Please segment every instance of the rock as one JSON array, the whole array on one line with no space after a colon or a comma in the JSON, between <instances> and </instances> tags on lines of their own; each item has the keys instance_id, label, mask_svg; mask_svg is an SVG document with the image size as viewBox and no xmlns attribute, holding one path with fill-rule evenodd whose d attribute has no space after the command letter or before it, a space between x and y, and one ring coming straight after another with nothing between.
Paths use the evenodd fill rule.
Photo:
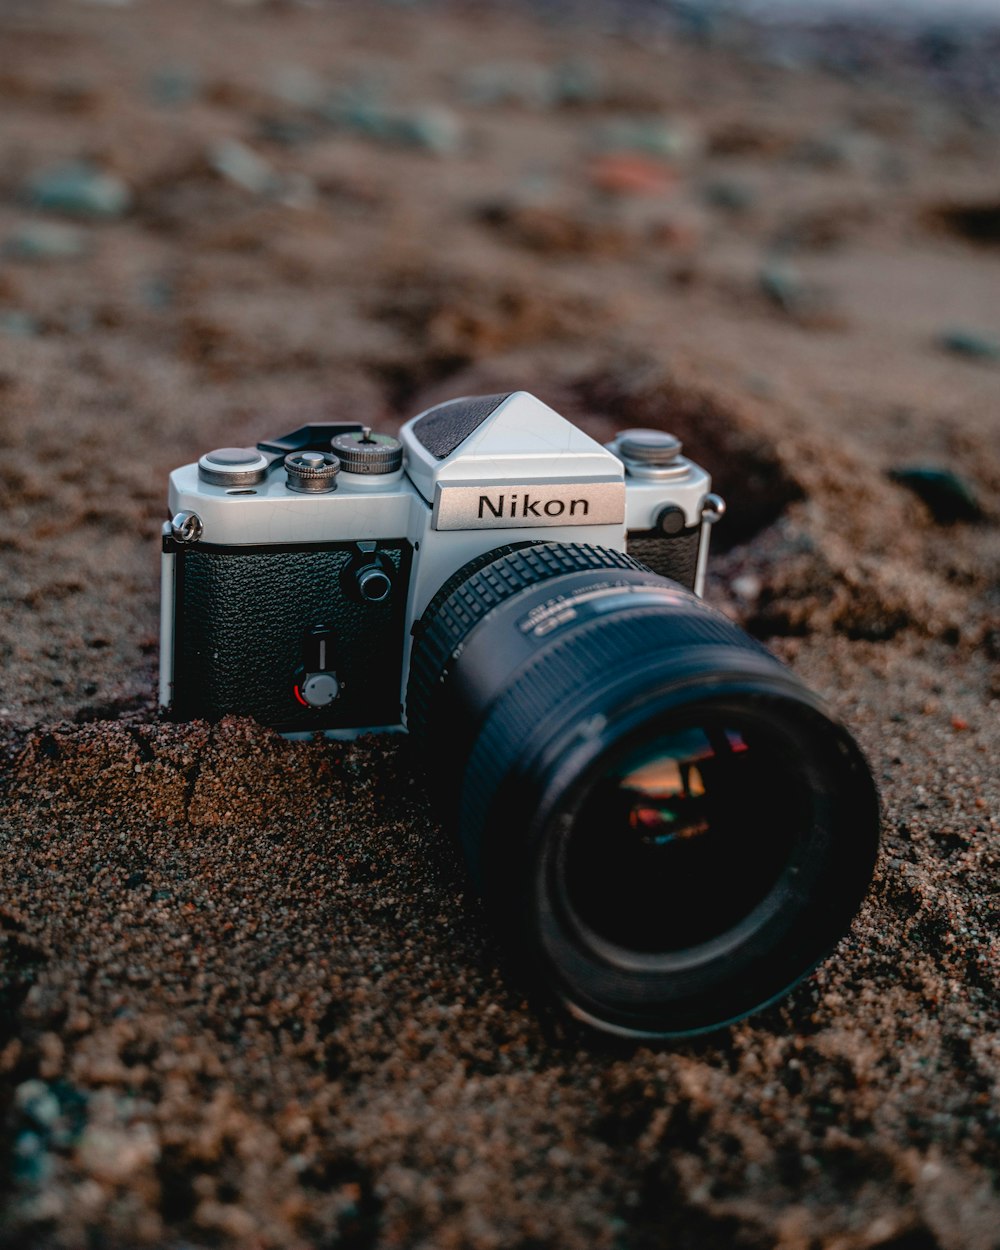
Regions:
<instances>
[{"instance_id":1,"label":"rock","mask_svg":"<svg viewBox=\"0 0 1000 1250\"><path fill-rule=\"evenodd\" d=\"M111 219L122 216L130 208L132 196L128 186L117 175L100 170L86 162L72 162L43 171L30 180L27 190L30 199L38 208L74 216Z\"/></svg>"},{"instance_id":2,"label":"rock","mask_svg":"<svg viewBox=\"0 0 1000 1250\"><path fill-rule=\"evenodd\" d=\"M304 110L321 110L329 90L321 78L308 68L297 64L280 65L275 71L272 83L272 94L282 102Z\"/></svg>"},{"instance_id":3,"label":"rock","mask_svg":"<svg viewBox=\"0 0 1000 1250\"><path fill-rule=\"evenodd\" d=\"M953 328L942 333L939 339L939 345L945 350L957 355L984 360L1000 360L1000 340L962 328Z\"/></svg>"},{"instance_id":4,"label":"rock","mask_svg":"<svg viewBox=\"0 0 1000 1250\"><path fill-rule=\"evenodd\" d=\"M713 207L720 208L730 212L742 213L753 207L756 198L753 190L744 183L727 179L710 181L701 189L705 202Z\"/></svg>"},{"instance_id":5,"label":"rock","mask_svg":"<svg viewBox=\"0 0 1000 1250\"><path fill-rule=\"evenodd\" d=\"M32 1132L22 1132L16 1139L12 1153L11 1168L13 1177L22 1185L33 1188L39 1188L50 1179L54 1161L41 1136Z\"/></svg>"},{"instance_id":6,"label":"rock","mask_svg":"<svg viewBox=\"0 0 1000 1250\"><path fill-rule=\"evenodd\" d=\"M465 102L482 107L513 105L536 109L579 106L596 102L604 95L602 78L598 67L592 62L580 59L571 59L549 67L526 61L504 61L487 63L472 67L460 76L460 92Z\"/></svg>"},{"instance_id":7,"label":"rock","mask_svg":"<svg viewBox=\"0 0 1000 1250\"><path fill-rule=\"evenodd\" d=\"M210 150L208 158L211 167L226 180L253 194L266 194L277 189L280 181L270 164L249 147L241 142L230 140L217 145Z\"/></svg>"},{"instance_id":8,"label":"rock","mask_svg":"<svg viewBox=\"0 0 1000 1250\"><path fill-rule=\"evenodd\" d=\"M754 573L746 573L734 578L731 585L734 593L741 599L749 603L754 602L759 599L763 589L762 579Z\"/></svg>"},{"instance_id":9,"label":"rock","mask_svg":"<svg viewBox=\"0 0 1000 1250\"><path fill-rule=\"evenodd\" d=\"M447 155L459 149L464 136L464 129L458 116L444 106L430 105L407 108L386 105L371 88L363 87L339 95L324 106L323 115L327 120L356 134L381 142L422 149L440 155Z\"/></svg>"},{"instance_id":10,"label":"rock","mask_svg":"<svg viewBox=\"0 0 1000 1250\"><path fill-rule=\"evenodd\" d=\"M447 155L457 150L462 140L463 130L460 120L455 114L443 106L432 105L397 114L393 128L393 137L402 144L424 149L439 155Z\"/></svg>"},{"instance_id":11,"label":"rock","mask_svg":"<svg viewBox=\"0 0 1000 1250\"><path fill-rule=\"evenodd\" d=\"M35 337L40 332L40 323L31 315L18 310L0 310L0 332L10 337L23 338Z\"/></svg>"},{"instance_id":12,"label":"rock","mask_svg":"<svg viewBox=\"0 0 1000 1250\"><path fill-rule=\"evenodd\" d=\"M320 123L300 116L291 117L263 116L257 119L257 136L268 142L291 148L315 141L321 134Z\"/></svg>"},{"instance_id":13,"label":"rock","mask_svg":"<svg viewBox=\"0 0 1000 1250\"><path fill-rule=\"evenodd\" d=\"M3 249L4 254L14 259L31 262L41 262L74 259L84 255L89 248L89 239L86 233L71 225L46 221L36 220L24 222L11 233L4 242Z\"/></svg>"},{"instance_id":14,"label":"rock","mask_svg":"<svg viewBox=\"0 0 1000 1250\"><path fill-rule=\"evenodd\" d=\"M144 306L157 311L161 311L171 306L175 298L175 289L174 284L169 278L162 276L153 276L142 282L139 287L139 296Z\"/></svg>"},{"instance_id":15,"label":"rock","mask_svg":"<svg viewBox=\"0 0 1000 1250\"><path fill-rule=\"evenodd\" d=\"M645 117L619 118L602 123L593 133L594 144L600 149L614 151L624 151L673 160L687 157L695 151L698 145L693 131L686 125L655 116Z\"/></svg>"},{"instance_id":16,"label":"rock","mask_svg":"<svg viewBox=\"0 0 1000 1250\"><path fill-rule=\"evenodd\" d=\"M34 1122L35 1126L46 1131L51 1129L60 1118L61 1110L59 1100L43 1080L32 1079L23 1082L16 1087L14 1103L17 1109L25 1117Z\"/></svg>"},{"instance_id":17,"label":"rock","mask_svg":"<svg viewBox=\"0 0 1000 1250\"><path fill-rule=\"evenodd\" d=\"M303 171L293 171L284 179L277 198L279 202L287 207L304 210L314 208L318 202L319 198L315 183Z\"/></svg>"},{"instance_id":18,"label":"rock","mask_svg":"<svg viewBox=\"0 0 1000 1250\"><path fill-rule=\"evenodd\" d=\"M453 152L461 141L462 127L456 116L447 109L435 106L410 110L385 108L380 106L354 107L342 120L345 125L357 133L379 141L400 146L421 149L443 155Z\"/></svg>"},{"instance_id":19,"label":"rock","mask_svg":"<svg viewBox=\"0 0 1000 1250\"><path fill-rule=\"evenodd\" d=\"M93 1125L87 1127L77 1147L76 1160L79 1167L99 1179L114 1184L126 1183L136 1173L156 1162L159 1157L159 1146L153 1129L145 1123L137 1123L128 1127Z\"/></svg>"},{"instance_id":20,"label":"rock","mask_svg":"<svg viewBox=\"0 0 1000 1250\"><path fill-rule=\"evenodd\" d=\"M487 63L472 67L460 76L460 92L465 102L481 107L492 107L512 104L541 109L549 107L554 103L553 83L548 70L543 66L530 62L504 61Z\"/></svg>"},{"instance_id":21,"label":"rock","mask_svg":"<svg viewBox=\"0 0 1000 1250\"><path fill-rule=\"evenodd\" d=\"M599 66L593 62L581 59L573 59L560 63L551 73L551 89L553 98L558 104L566 106L580 106L599 102L605 96L605 88L602 74Z\"/></svg>"},{"instance_id":22,"label":"rock","mask_svg":"<svg viewBox=\"0 0 1000 1250\"><path fill-rule=\"evenodd\" d=\"M783 258L773 258L765 262L758 275L758 283L763 294L773 303L786 312L796 312L802 304L806 292L799 272L795 266Z\"/></svg>"},{"instance_id":23,"label":"rock","mask_svg":"<svg viewBox=\"0 0 1000 1250\"><path fill-rule=\"evenodd\" d=\"M819 169L835 169L858 163L871 148L873 141L846 128L833 128L804 138L795 145L790 153L790 159L797 164Z\"/></svg>"},{"instance_id":24,"label":"rock","mask_svg":"<svg viewBox=\"0 0 1000 1250\"><path fill-rule=\"evenodd\" d=\"M588 168L588 178L592 185L602 191L620 195L641 195L660 194L676 180L674 172L662 163L634 153L625 152L621 153L609 153L593 161Z\"/></svg>"},{"instance_id":25,"label":"rock","mask_svg":"<svg viewBox=\"0 0 1000 1250\"><path fill-rule=\"evenodd\" d=\"M888 471L889 478L912 492L927 506L935 520L942 524L981 521L984 514L969 484L953 471L939 467L919 465L893 468Z\"/></svg>"},{"instance_id":26,"label":"rock","mask_svg":"<svg viewBox=\"0 0 1000 1250\"><path fill-rule=\"evenodd\" d=\"M189 103L197 96L199 89L198 72L188 65L163 66L152 74L147 85L147 94L153 103L167 107L175 107Z\"/></svg>"}]
</instances>

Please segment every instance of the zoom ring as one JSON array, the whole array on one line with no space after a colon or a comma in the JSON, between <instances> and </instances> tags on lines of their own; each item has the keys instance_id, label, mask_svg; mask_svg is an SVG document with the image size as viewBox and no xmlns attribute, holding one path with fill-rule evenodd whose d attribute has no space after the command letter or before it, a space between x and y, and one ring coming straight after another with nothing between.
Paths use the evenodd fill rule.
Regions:
<instances>
[{"instance_id":1,"label":"zoom ring","mask_svg":"<svg viewBox=\"0 0 1000 1250\"><path fill-rule=\"evenodd\" d=\"M516 594L555 577L596 569L643 570L644 566L620 551L582 544L544 544L527 542L494 549L464 566L442 586L415 627L416 640L411 661L407 698L408 725L411 731L420 732L426 725L432 693L444 676L448 660L472 629L494 609Z\"/></svg>"}]
</instances>

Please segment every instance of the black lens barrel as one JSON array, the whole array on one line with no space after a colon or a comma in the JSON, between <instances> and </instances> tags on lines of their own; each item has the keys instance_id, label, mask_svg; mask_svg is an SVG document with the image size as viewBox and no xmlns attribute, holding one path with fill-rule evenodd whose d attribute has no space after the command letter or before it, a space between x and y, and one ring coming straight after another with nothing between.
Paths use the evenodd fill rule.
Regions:
<instances>
[{"instance_id":1,"label":"black lens barrel","mask_svg":"<svg viewBox=\"0 0 1000 1250\"><path fill-rule=\"evenodd\" d=\"M677 584L657 576L621 552L578 544L524 543L498 549L462 568L437 594L417 626L407 701L409 728L424 739L430 760L444 762L459 788L456 817L470 870L496 922L528 971L575 1014L608 1031L640 1036L676 1036L716 1027L781 995L816 964L848 926L870 880L877 846L877 799L867 766L852 739L789 671L742 630ZM690 949L640 950L604 940L580 916L565 866L578 861L583 817L618 759L661 736L707 727L718 738L724 727L745 736L775 777L788 776L788 788L774 784L774 813L758 801L739 837L777 837L774 815L789 809L793 789L804 812L777 879L746 917L717 934L693 936ZM608 828L606 855L624 856L628 829ZM628 895L627 875L608 873L609 887ZM726 891L726 861L716 865L720 894ZM629 897L611 899L611 912L629 906ZM712 874L698 886L712 898Z\"/></svg>"}]
</instances>

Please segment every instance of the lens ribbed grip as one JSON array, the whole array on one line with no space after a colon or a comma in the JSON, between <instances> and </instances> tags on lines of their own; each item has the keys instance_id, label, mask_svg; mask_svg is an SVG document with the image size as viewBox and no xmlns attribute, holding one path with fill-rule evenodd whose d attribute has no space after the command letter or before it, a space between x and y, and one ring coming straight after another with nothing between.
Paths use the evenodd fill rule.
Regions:
<instances>
[{"instance_id":1,"label":"lens ribbed grip","mask_svg":"<svg viewBox=\"0 0 1000 1250\"><path fill-rule=\"evenodd\" d=\"M589 570L610 569L642 570L643 566L623 552L581 544L544 544L528 542L497 548L462 567L439 590L414 629L416 639L411 660L407 697L407 714L410 731L419 732L425 729L431 693L441 680L449 659L475 626L496 607L518 593L557 576Z\"/></svg>"}]
</instances>

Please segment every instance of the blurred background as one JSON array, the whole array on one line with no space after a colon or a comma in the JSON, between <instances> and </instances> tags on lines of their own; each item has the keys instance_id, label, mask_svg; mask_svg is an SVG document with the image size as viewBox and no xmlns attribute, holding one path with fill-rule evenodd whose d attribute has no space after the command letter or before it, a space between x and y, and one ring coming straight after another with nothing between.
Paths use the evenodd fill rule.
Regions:
<instances>
[{"instance_id":1,"label":"blurred background","mask_svg":"<svg viewBox=\"0 0 1000 1250\"><path fill-rule=\"evenodd\" d=\"M1000 5L992 0L742 0L294 3L289 0L0 0L0 1243L7 1247L511 1250L995 1250L997 1222L998 716L1000 704ZM249 721L167 726L156 719L159 546L169 470L216 446L251 444L315 420L357 419L387 430L446 397L525 388L601 438L635 424L673 429L730 504L714 536L707 597L795 667L858 734L884 794L884 852L872 895L838 953L782 1003L703 1042L624 1054L558 1035L509 982L399 740L289 744Z\"/></svg>"},{"instance_id":2,"label":"blurred background","mask_svg":"<svg viewBox=\"0 0 1000 1250\"><path fill-rule=\"evenodd\" d=\"M996 489L996 470L980 460L978 423L996 403L1000 333L999 39L996 5L700 0L522 4L215 2L5 0L0 12L0 336L5 497L12 610L5 620L9 715L82 714L118 700L148 701L155 658L155 548L167 470L215 445L250 442L306 420L349 416L389 427L443 396L515 386L532 390L601 437L620 424L669 424L731 499L716 549L735 547L775 523L796 500L830 498L846 548L802 576L836 582L867 556L883 565L887 536L909 527L911 498L885 475L928 463L959 475L944 483L945 509L979 510L965 495ZM804 584L729 605L763 632L800 631L815 606ZM888 594L888 607L849 612L848 629L884 635L894 616L943 613L949 591ZM25 640L39 625L59 661L43 694L19 659L40 660ZM824 521L799 506L799 528L770 561L789 567L789 542L823 542ZM764 574L739 566L718 584L754 590ZM914 580L902 566L888 580Z\"/></svg>"},{"instance_id":3,"label":"blurred background","mask_svg":"<svg viewBox=\"0 0 1000 1250\"><path fill-rule=\"evenodd\" d=\"M767 532L767 541L716 568L715 595L763 636L800 633L827 624L864 636L888 636L909 620L953 633L969 623L943 569L959 581L982 576L982 558L930 524L926 499L947 519L977 517L998 489L994 422L1000 372L1000 11L988 1L898 4L616 0L588 4L302 3L6 0L0 8L0 424L8 598L2 626L7 716L17 720L149 705L155 665L155 551L168 469L215 445L248 443L311 419L350 417L390 428L433 401L478 390L529 388L602 438L620 424L668 425L712 472L731 509L716 535L720 554Z\"/></svg>"}]
</instances>

